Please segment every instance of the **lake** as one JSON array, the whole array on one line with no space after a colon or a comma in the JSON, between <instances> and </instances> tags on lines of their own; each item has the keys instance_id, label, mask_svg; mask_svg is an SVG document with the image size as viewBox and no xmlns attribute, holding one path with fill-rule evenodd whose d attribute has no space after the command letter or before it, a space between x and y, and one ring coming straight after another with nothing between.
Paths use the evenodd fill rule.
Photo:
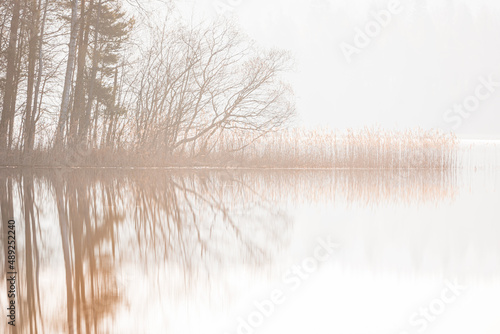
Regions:
<instances>
[{"instance_id":1,"label":"lake","mask_svg":"<svg viewBox=\"0 0 500 334\"><path fill-rule=\"evenodd\" d=\"M13 217L16 223L17 313L16 333L305 333L452 333L456 332L495 333L500 332L500 171L497 144L489 142L462 142L462 167L455 170L271 170L253 169L29 169L5 168L0 170L3 278L7 276L7 221ZM7 293L0 293L1 306L7 305ZM6 280L1 280L0 291L8 290Z\"/></svg>"}]
</instances>

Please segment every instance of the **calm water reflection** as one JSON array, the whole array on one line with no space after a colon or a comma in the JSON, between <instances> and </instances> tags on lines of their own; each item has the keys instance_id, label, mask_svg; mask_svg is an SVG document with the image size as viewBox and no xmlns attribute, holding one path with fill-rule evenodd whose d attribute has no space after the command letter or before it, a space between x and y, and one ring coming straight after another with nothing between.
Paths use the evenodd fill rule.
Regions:
<instances>
[{"instance_id":1,"label":"calm water reflection","mask_svg":"<svg viewBox=\"0 0 500 334\"><path fill-rule=\"evenodd\" d=\"M18 299L17 333L187 333L236 332L234 315L246 308L248 292L263 291L276 282L289 265L307 256L317 236L330 234L342 243L342 250L330 265L344 273L351 272L415 277L455 275L466 278L496 280L500 271L498 236L500 231L493 221L499 201L497 178L483 173L424 171L325 171L105 170L10 170L0 171L2 222L15 216L17 223ZM5 224L2 224L2 270L5 277ZM7 294L1 293L0 299L5 306ZM5 281L1 281L0 288L6 292ZM471 217L481 218L472 224Z\"/></svg>"}]
</instances>

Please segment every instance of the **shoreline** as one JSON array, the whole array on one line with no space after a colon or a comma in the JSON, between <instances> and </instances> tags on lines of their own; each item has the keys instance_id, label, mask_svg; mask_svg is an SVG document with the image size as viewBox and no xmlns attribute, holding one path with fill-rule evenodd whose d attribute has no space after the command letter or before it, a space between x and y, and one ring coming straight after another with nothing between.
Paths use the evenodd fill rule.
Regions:
<instances>
[{"instance_id":1,"label":"shoreline","mask_svg":"<svg viewBox=\"0 0 500 334\"><path fill-rule=\"evenodd\" d=\"M132 166L35 166L13 165L11 166L0 166L0 169L112 169L135 170L152 170L154 169L159 170L163 169L168 170L279 170L312 170L325 171L348 170L387 171L423 170L431 170L446 171L467 169L464 167L436 168L413 167L389 168L382 168L375 167L371 168L361 167L284 167L235 167L213 166L201 166L197 167L193 166L153 166L149 167L145 166L140 167Z\"/></svg>"}]
</instances>

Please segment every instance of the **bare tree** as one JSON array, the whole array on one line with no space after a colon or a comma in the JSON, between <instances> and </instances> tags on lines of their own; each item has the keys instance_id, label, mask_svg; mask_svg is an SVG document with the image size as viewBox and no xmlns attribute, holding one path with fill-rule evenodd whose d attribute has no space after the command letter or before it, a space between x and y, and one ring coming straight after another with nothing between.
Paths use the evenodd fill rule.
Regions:
<instances>
[{"instance_id":1,"label":"bare tree","mask_svg":"<svg viewBox=\"0 0 500 334\"><path fill-rule=\"evenodd\" d=\"M291 58L287 52L276 50L264 51L258 49L232 25L226 22L221 22L205 27L195 27L177 26L170 30L167 23L153 36L151 47L144 53L138 82L136 108L136 140L139 145L150 145L169 153L194 147L199 151L207 150L210 142L226 131L243 130L250 132L256 137L279 128L292 117L295 111L291 97L293 92L282 80L282 74L291 68Z\"/></svg>"}]
</instances>

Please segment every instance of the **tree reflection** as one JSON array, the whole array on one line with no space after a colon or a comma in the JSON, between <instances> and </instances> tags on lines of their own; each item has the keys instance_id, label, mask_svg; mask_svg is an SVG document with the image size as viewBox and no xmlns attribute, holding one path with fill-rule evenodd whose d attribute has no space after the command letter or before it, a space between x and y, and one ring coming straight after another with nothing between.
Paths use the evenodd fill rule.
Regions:
<instances>
[{"instance_id":1,"label":"tree reflection","mask_svg":"<svg viewBox=\"0 0 500 334\"><path fill-rule=\"evenodd\" d=\"M123 320L123 314L130 314L129 306L138 307L134 291L137 280L146 279L143 283L161 295L163 290L174 287L174 297L183 298L203 293L210 294L212 285L223 286L227 271L272 267L277 255L288 245L293 217L281 203L325 200L374 205L390 201L399 202L434 201L455 196L456 175L440 172L356 171L316 172L282 171L227 171L123 170L62 170L4 171L0 175L2 221L17 216L17 252L19 271L18 292L19 324L16 328L19 333L94 333L111 332ZM5 224L1 224L4 257L6 244ZM5 261L2 270L5 276Z\"/></svg>"}]
</instances>

